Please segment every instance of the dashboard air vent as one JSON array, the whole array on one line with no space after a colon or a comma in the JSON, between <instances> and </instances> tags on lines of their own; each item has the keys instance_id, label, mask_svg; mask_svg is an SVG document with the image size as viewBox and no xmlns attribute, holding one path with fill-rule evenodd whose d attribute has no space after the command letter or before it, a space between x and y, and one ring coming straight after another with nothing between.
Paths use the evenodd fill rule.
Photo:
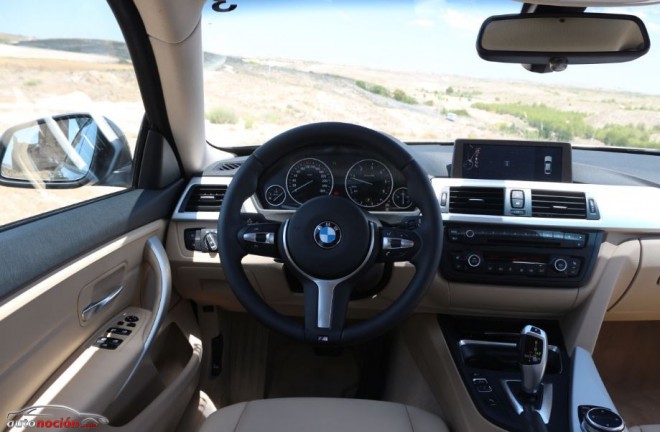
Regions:
<instances>
[{"instance_id":1,"label":"dashboard air vent","mask_svg":"<svg viewBox=\"0 0 660 432\"><path fill-rule=\"evenodd\" d=\"M237 170L242 164L242 162L222 162L217 164L215 168L216 171L230 171Z\"/></svg>"},{"instance_id":2,"label":"dashboard air vent","mask_svg":"<svg viewBox=\"0 0 660 432\"><path fill-rule=\"evenodd\" d=\"M182 207L184 212L198 212L202 211L213 212L218 212L220 209L228 186L200 185L195 185L190 189Z\"/></svg>"},{"instance_id":3,"label":"dashboard air vent","mask_svg":"<svg viewBox=\"0 0 660 432\"><path fill-rule=\"evenodd\" d=\"M478 214L483 215L504 215L504 190L500 188L464 187L450 187L449 210L450 213Z\"/></svg>"},{"instance_id":4,"label":"dashboard air vent","mask_svg":"<svg viewBox=\"0 0 660 432\"><path fill-rule=\"evenodd\" d=\"M587 219L586 202L586 198L584 193L580 192L554 191L532 190L532 217L559 218Z\"/></svg>"}]
</instances>

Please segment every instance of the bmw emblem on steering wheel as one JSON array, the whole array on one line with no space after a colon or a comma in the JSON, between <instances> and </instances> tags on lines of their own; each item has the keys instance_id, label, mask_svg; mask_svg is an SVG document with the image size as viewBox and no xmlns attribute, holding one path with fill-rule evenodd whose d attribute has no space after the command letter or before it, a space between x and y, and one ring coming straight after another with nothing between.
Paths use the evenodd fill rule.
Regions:
<instances>
[{"instance_id":1,"label":"bmw emblem on steering wheel","mask_svg":"<svg viewBox=\"0 0 660 432\"><path fill-rule=\"evenodd\" d=\"M314 239L318 246L325 249L329 249L333 248L339 244L341 237L341 230L339 226L335 223L330 221L325 221L316 226L314 233Z\"/></svg>"}]
</instances>

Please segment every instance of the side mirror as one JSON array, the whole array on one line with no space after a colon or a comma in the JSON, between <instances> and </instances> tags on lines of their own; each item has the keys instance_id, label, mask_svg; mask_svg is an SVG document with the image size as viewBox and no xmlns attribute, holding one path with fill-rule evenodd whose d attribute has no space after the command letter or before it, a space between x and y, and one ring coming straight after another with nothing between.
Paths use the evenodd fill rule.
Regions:
<instances>
[{"instance_id":1,"label":"side mirror","mask_svg":"<svg viewBox=\"0 0 660 432\"><path fill-rule=\"evenodd\" d=\"M647 53L650 47L650 40L644 23L638 17L627 15L584 13L554 13L552 14L519 14L494 16L487 19L482 25L477 42L477 50L480 57L489 61L537 66L527 68L537 72L563 71L569 65L625 62L633 60Z\"/></svg>"},{"instance_id":2,"label":"side mirror","mask_svg":"<svg viewBox=\"0 0 660 432\"><path fill-rule=\"evenodd\" d=\"M132 155L125 136L113 122L104 117L98 117L87 114L71 114L41 118L30 122L15 126L5 131L0 140L0 185L14 187L59 188L74 188L89 184L120 186L130 186L132 179Z\"/></svg>"}]
</instances>

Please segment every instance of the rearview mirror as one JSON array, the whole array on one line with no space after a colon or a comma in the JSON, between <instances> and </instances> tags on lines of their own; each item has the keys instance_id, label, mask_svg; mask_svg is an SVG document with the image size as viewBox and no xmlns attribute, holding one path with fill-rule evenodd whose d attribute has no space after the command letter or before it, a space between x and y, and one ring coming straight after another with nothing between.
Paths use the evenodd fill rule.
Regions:
<instances>
[{"instance_id":1,"label":"rearview mirror","mask_svg":"<svg viewBox=\"0 0 660 432\"><path fill-rule=\"evenodd\" d=\"M633 60L647 53L650 47L649 37L645 25L636 16L588 13L557 13L553 14L524 14L493 16L487 19L482 25L477 42L477 50L480 57L489 61L542 66L533 71L541 72L562 71L569 65L625 62Z\"/></svg>"},{"instance_id":2,"label":"rearview mirror","mask_svg":"<svg viewBox=\"0 0 660 432\"><path fill-rule=\"evenodd\" d=\"M75 188L89 183L102 185L129 186L132 179L132 156L126 139L117 126L105 117L96 117L89 114L71 114L43 118L12 127L3 134L0 140L0 184L4 186L17 187L58 188Z\"/></svg>"}]
</instances>

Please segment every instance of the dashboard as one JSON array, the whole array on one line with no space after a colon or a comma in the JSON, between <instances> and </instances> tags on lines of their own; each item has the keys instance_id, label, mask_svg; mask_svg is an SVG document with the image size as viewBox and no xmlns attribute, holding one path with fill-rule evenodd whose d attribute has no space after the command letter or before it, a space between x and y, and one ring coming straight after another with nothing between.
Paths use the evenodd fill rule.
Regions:
<instances>
[{"instance_id":1,"label":"dashboard","mask_svg":"<svg viewBox=\"0 0 660 432\"><path fill-rule=\"evenodd\" d=\"M381 159L376 155L356 152L342 145L323 146L313 146L282 158L279 162L265 173L260 180L256 197L261 210L294 210L309 200L319 196L330 195L347 198L365 210L383 212L391 212L412 211L414 207L410 199L405 179L397 169Z\"/></svg>"},{"instance_id":2,"label":"dashboard","mask_svg":"<svg viewBox=\"0 0 660 432\"><path fill-rule=\"evenodd\" d=\"M520 144L508 141L495 142L483 140L476 143L481 150L477 161L475 141L465 141L458 156L456 143L408 144L408 151L428 173L441 209L444 228L443 258L430 293L419 306L424 310L481 313L509 316L563 316L597 292L617 306L607 313L627 318L631 316L658 317L660 297L646 292L657 285L660 269L654 257L660 256L660 226L656 215L660 214L660 154L609 149L570 149L559 155L555 146L535 148L533 179L519 171L504 178L487 178L500 171L484 171L485 163L516 165L530 159L509 152L499 152L493 146L514 146ZM406 182L401 172L372 152L350 150L345 143L313 143L284 156L259 177L254 195L244 203L243 212L282 223L309 199L330 194L349 199L380 220L384 226L398 227L419 216L419 211L405 194ZM211 163L203 173L191 179L173 213L167 243L175 284L182 295L205 304L218 304L230 310L241 310L227 284L217 255L206 245L205 238L215 232L224 193L247 156L240 156ZM280 263L267 258L248 256L243 260L247 272L274 307L297 314L301 301ZM414 265L397 262L379 282L382 292L369 301L351 304L352 316L358 317L385 309L414 273ZM457 157L462 158L463 176L451 168ZM468 169L479 163L480 173ZM570 173L572 181L564 179Z\"/></svg>"}]
</instances>

